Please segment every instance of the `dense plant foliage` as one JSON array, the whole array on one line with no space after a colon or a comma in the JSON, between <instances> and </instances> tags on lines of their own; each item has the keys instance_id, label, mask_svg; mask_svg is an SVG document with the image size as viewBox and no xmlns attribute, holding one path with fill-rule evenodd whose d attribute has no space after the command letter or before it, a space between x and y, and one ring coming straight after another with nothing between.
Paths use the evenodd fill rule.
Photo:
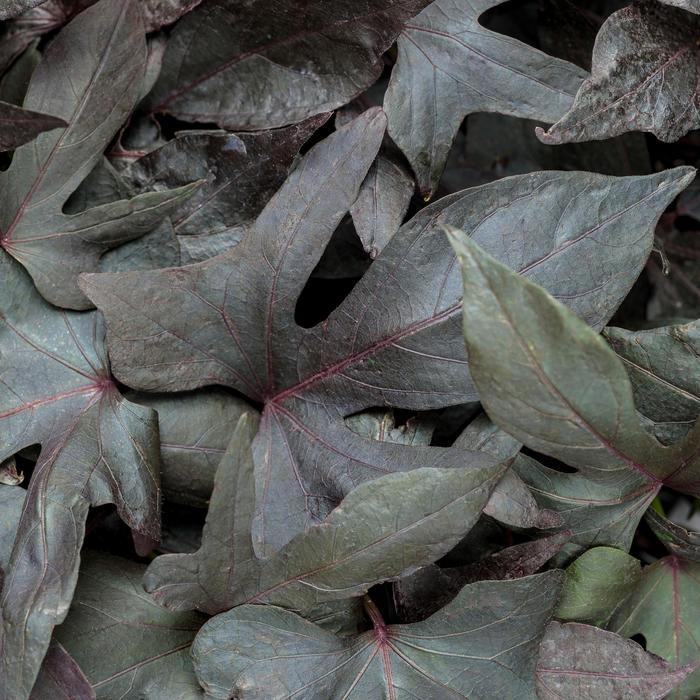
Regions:
<instances>
[{"instance_id":1,"label":"dense plant foliage","mask_svg":"<svg viewBox=\"0 0 700 700\"><path fill-rule=\"evenodd\" d=\"M353 0L0 0L0 699L194 700L204 698L559 700L700 698L700 423L700 192L693 167L700 157L700 3L696 0Z\"/></svg>"}]
</instances>

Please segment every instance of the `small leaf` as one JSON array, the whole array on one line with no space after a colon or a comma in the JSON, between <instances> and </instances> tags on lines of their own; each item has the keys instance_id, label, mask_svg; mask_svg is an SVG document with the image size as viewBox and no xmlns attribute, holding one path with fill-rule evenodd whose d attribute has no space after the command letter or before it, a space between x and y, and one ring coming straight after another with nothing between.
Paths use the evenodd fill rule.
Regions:
<instances>
[{"instance_id":1,"label":"small leaf","mask_svg":"<svg viewBox=\"0 0 700 700\"><path fill-rule=\"evenodd\" d=\"M475 583L465 587L453 602L424 621L408 625L386 625L373 603L367 603L375 629L354 638L342 639L286 610L270 606L243 606L213 618L200 630L192 649L197 675L209 698L224 700L245 692L250 698L275 700L297 695L307 700L322 700L341 696L350 700L365 698L410 696L440 700L467 697L471 700L492 700L496 697L535 699L535 660L540 641L555 604L561 578L557 571L511 581Z\"/></svg>"},{"instance_id":2,"label":"small leaf","mask_svg":"<svg viewBox=\"0 0 700 700\"><path fill-rule=\"evenodd\" d=\"M591 77L581 86L569 111L545 132L539 127L536 134L544 143L553 144L609 138L633 130L650 132L663 141L669 142L677 140L690 130L700 127L700 92L696 89L700 75L700 48L696 39L700 33L700 18L678 9L662 6L650 0L644 0L616 12L607 19L597 37L593 52Z\"/></svg>"},{"instance_id":3,"label":"small leaf","mask_svg":"<svg viewBox=\"0 0 700 700\"><path fill-rule=\"evenodd\" d=\"M638 560L618 549L607 547L596 547L585 552L567 567L565 580L556 614L558 618L565 620L576 620L602 626L608 621L617 606L637 584L641 575L641 567Z\"/></svg>"},{"instance_id":4,"label":"small leaf","mask_svg":"<svg viewBox=\"0 0 700 700\"><path fill-rule=\"evenodd\" d=\"M563 624L552 622L547 628L541 647L537 671L538 700L560 700L564 698L575 698L579 700L662 700L692 672L692 665L675 669L662 659L647 652L637 644L610 632L594 627L575 623Z\"/></svg>"}]
</instances>

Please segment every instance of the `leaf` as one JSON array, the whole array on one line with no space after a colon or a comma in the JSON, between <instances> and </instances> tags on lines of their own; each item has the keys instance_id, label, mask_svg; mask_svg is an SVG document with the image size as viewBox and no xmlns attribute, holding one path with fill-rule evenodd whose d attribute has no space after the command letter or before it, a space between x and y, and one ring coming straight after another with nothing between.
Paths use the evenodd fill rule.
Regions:
<instances>
[{"instance_id":1,"label":"leaf","mask_svg":"<svg viewBox=\"0 0 700 700\"><path fill-rule=\"evenodd\" d=\"M64 619L75 583L88 507L115 502L120 517L132 528L157 540L159 527L158 486L158 438L156 414L151 410L123 400L110 376L100 314L59 311L43 300L19 265L3 253L0 257L0 343L2 350L0 373L4 390L0 394L0 461L33 444L41 444L41 454L32 475L0 602L2 625L0 633L0 697L27 698L34 682L54 626Z\"/></svg>"},{"instance_id":2,"label":"leaf","mask_svg":"<svg viewBox=\"0 0 700 700\"><path fill-rule=\"evenodd\" d=\"M454 229L448 230L462 267L464 283L464 327L471 372L486 411L496 424L532 449L558 459L585 474L609 476L622 471L634 473L649 493L658 491L662 483L698 494L698 456L696 431L691 431L686 441L666 448L641 426L634 404L631 386L622 362L600 336L540 287L518 275L489 256L464 234Z\"/></svg>"},{"instance_id":3,"label":"leaf","mask_svg":"<svg viewBox=\"0 0 700 700\"><path fill-rule=\"evenodd\" d=\"M585 552L567 567L565 580L556 614L559 619L568 620L576 620L601 626L605 624L614 612L615 608L637 584L641 575L641 567L638 560L618 549L607 547L595 547Z\"/></svg>"},{"instance_id":4,"label":"leaf","mask_svg":"<svg viewBox=\"0 0 700 700\"><path fill-rule=\"evenodd\" d=\"M691 12L700 14L700 2L697 0L660 0L665 4L673 6L682 8Z\"/></svg>"},{"instance_id":5,"label":"leaf","mask_svg":"<svg viewBox=\"0 0 700 700\"><path fill-rule=\"evenodd\" d=\"M486 29L479 23L480 16L488 10L501 4L503 0L436 0L415 18L406 24L398 40L398 57L384 102L389 122L389 134L405 154L414 170L419 188L426 199L434 193L445 165L451 144L464 117L475 112L494 112L543 121L557 120L569 108L578 88L587 73L574 65L554 58L511 38Z\"/></svg>"},{"instance_id":6,"label":"leaf","mask_svg":"<svg viewBox=\"0 0 700 700\"><path fill-rule=\"evenodd\" d=\"M162 555L151 564L144 579L145 587L159 603L173 610L196 609L213 615L241 604L265 602L289 608L308 616L328 601L339 601L363 595L371 585L389 580L436 560L456 545L478 519L492 489L507 465L493 462L490 466L446 469L418 469L408 473L388 475L354 489L323 523L294 538L286 547L268 559L258 559L253 552L251 536L255 483L251 445L258 422L247 414L240 419L230 446L219 465L201 547L195 554Z\"/></svg>"},{"instance_id":7,"label":"leaf","mask_svg":"<svg viewBox=\"0 0 700 700\"><path fill-rule=\"evenodd\" d=\"M203 507L207 505L212 491L216 469L230 441L232 431L242 414L253 410L251 406L237 397L216 389L212 389L181 395L160 395L133 393L128 395L129 400L154 409L158 414L160 441L162 489L166 499L173 502Z\"/></svg>"},{"instance_id":8,"label":"leaf","mask_svg":"<svg viewBox=\"0 0 700 700\"><path fill-rule=\"evenodd\" d=\"M553 622L548 625L541 647L537 671L538 699L543 700L559 700L563 698L575 698L579 700L597 700L602 698L621 700L662 700L693 670L690 666L674 669L662 659L645 651L636 643L595 627L575 623L563 624Z\"/></svg>"},{"instance_id":9,"label":"leaf","mask_svg":"<svg viewBox=\"0 0 700 700\"><path fill-rule=\"evenodd\" d=\"M414 189L414 180L396 160L380 153L370 169L360 189L358 197L350 210L357 233L371 259L375 259L388 242L399 229L408 209Z\"/></svg>"},{"instance_id":10,"label":"leaf","mask_svg":"<svg viewBox=\"0 0 700 700\"><path fill-rule=\"evenodd\" d=\"M142 23L137 5L131 0L117 3L103 0L77 16L50 44L32 78L24 104L25 109L51 114L67 122L67 128L44 133L31 143L16 149L10 168L0 174L0 246L27 268L41 294L54 304L77 309L89 308L90 304L77 287L77 276L81 271L97 270L100 255L110 248L139 236L151 229L175 206L192 192L195 185L157 194L148 194L71 215L61 213L64 203L102 156L102 151L135 105L141 82L146 49Z\"/></svg>"},{"instance_id":11,"label":"leaf","mask_svg":"<svg viewBox=\"0 0 700 700\"><path fill-rule=\"evenodd\" d=\"M16 16L27 10L41 4L46 0L0 0L0 20L6 20Z\"/></svg>"},{"instance_id":12,"label":"leaf","mask_svg":"<svg viewBox=\"0 0 700 700\"><path fill-rule=\"evenodd\" d=\"M554 607L561 578L556 571L511 581L474 583L466 587L452 603L424 621L408 625L387 625L372 602L367 605L375 628L355 638L344 639L327 632L291 612L270 606L243 606L208 620L193 643L195 670L208 698L225 699L245 692L250 698L276 699L297 695L308 700L322 700L343 695L349 700L372 697L417 697L438 700L467 697L471 700L491 700L495 697L535 699L534 671L536 651Z\"/></svg>"},{"instance_id":13,"label":"leaf","mask_svg":"<svg viewBox=\"0 0 700 700\"><path fill-rule=\"evenodd\" d=\"M142 10L144 17L145 28L147 32L155 31L174 22L187 13L191 11L200 4L203 0L143 0L142 5Z\"/></svg>"},{"instance_id":14,"label":"leaf","mask_svg":"<svg viewBox=\"0 0 700 700\"><path fill-rule=\"evenodd\" d=\"M78 665L59 643L52 641L31 694L30 700L43 700L50 697L65 697L71 700L95 700L96 696L89 682Z\"/></svg>"},{"instance_id":15,"label":"leaf","mask_svg":"<svg viewBox=\"0 0 700 700\"><path fill-rule=\"evenodd\" d=\"M645 515L646 520L654 533L670 553L691 561L700 562L700 533L688 530L656 513L653 509L649 509Z\"/></svg>"},{"instance_id":16,"label":"leaf","mask_svg":"<svg viewBox=\"0 0 700 700\"><path fill-rule=\"evenodd\" d=\"M30 141L43 132L67 126L64 120L37 112L20 108L6 102L0 102L0 151L12 150Z\"/></svg>"},{"instance_id":17,"label":"leaf","mask_svg":"<svg viewBox=\"0 0 700 700\"><path fill-rule=\"evenodd\" d=\"M632 384L635 403L639 411L653 422L655 435L664 443L676 442L686 434L700 415L700 322L693 322L688 324L662 327L649 330L632 332L619 328L609 328L603 333L611 346L624 362Z\"/></svg>"},{"instance_id":18,"label":"leaf","mask_svg":"<svg viewBox=\"0 0 700 700\"><path fill-rule=\"evenodd\" d=\"M394 602L402 622L414 622L425 618L453 600L465 585L484 580L507 580L520 578L534 574L538 571L558 552L569 537L569 532L564 532L505 548L473 563L461 566L444 566L432 565L424 567L414 573L402 578L394 584Z\"/></svg>"},{"instance_id":19,"label":"leaf","mask_svg":"<svg viewBox=\"0 0 700 700\"><path fill-rule=\"evenodd\" d=\"M171 214L174 229L183 249L184 262L195 262L209 258L235 245L273 194L282 184L300 147L326 119L328 115L320 115L295 126L253 134L229 134L219 131L195 131L181 132L172 140L129 165L123 174L140 193L181 187L198 180L206 181L193 196L180 204Z\"/></svg>"},{"instance_id":20,"label":"leaf","mask_svg":"<svg viewBox=\"0 0 700 700\"><path fill-rule=\"evenodd\" d=\"M145 566L121 558L88 551L83 560L73 602L65 622L56 629L56 636L82 668L98 700L164 700L168 699L191 700L201 697L201 691L195 677L189 652L191 644L205 618L195 613L174 613L161 609L142 591L141 582Z\"/></svg>"},{"instance_id":21,"label":"leaf","mask_svg":"<svg viewBox=\"0 0 700 700\"><path fill-rule=\"evenodd\" d=\"M446 197L412 218L390 241L346 299L322 324L306 330L293 321L297 299L341 218L354 201L383 136L384 120L380 112L370 110L311 149L265 208L243 241L230 251L197 265L158 272L82 277L83 289L106 316L114 375L130 387L146 391L180 391L221 383L264 405L261 428L255 444L257 489L256 552L268 554L326 515L353 486L381 474L423 466L466 465L473 457L461 450L380 444L359 438L343 423L346 416L378 405L425 411L475 400L477 396L466 370L466 358L459 323L462 287L455 257L439 225L461 225L500 259L546 287L597 329L604 325L636 279L651 248L653 223L668 203L693 175L687 168L647 177L618 179L581 173L541 173L514 178ZM265 302L250 305L250 295ZM146 310L143 298L153 301Z\"/></svg>"},{"instance_id":22,"label":"leaf","mask_svg":"<svg viewBox=\"0 0 700 700\"><path fill-rule=\"evenodd\" d=\"M0 488L0 512L2 512L2 520L0 520L0 592L2 588L2 574L7 570L7 566L10 559L13 544L19 524L27 491L18 486L2 484Z\"/></svg>"},{"instance_id":23,"label":"leaf","mask_svg":"<svg viewBox=\"0 0 700 700\"><path fill-rule=\"evenodd\" d=\"M185 121L213 122L229 130L263 130L297 123L314 115L331 111L351 100L376 81L382 70L381 55L391 46L405 21L426 6L428 0L367 0L361 3L336 3L331 6L322 0L290 0L271 4L266 0L232 4L223 0L210 0L186 16L173 30L163 62L163 69L148 102L153 112L166 113Z\"/></svg>"},{"instance_id":24,"label":"leaf","mask_svg":"<svg viewBox=\"0 0 700 700\"><path fill-rule=\"evenodd\" d=\"M681 10L662 6L655 2L644 0L616 12L607 19L597 36L593 52L591 77L582 84L568 112L547 131L538 128L537 135L545 144L554 144L607 138L633 130L651 132L662 141L671 142L677 140L691 129L700 127L700 92L696 89L700 75L700 49L696 43L700 29L700 19Z\"/></svg>"},{"instance_id":25,"label":"leaf","mask_svg":"<svg viewBox=\"0 0 700 700\"><path fill-rule=\"evenodd\" d=\"M700 618L700 564L682 559L676 556L668 556L644 568L640 582L632 593L618 607L609 625L609 629L626 637L642 634L646 642L646 650L667 659L673 669L679 672L690 667L694 669L674 694L674 698L693 698L700 689L700 672L697 668L700 661L697 640L700 633L698 622Z\"/></svg>"}]
</instances>

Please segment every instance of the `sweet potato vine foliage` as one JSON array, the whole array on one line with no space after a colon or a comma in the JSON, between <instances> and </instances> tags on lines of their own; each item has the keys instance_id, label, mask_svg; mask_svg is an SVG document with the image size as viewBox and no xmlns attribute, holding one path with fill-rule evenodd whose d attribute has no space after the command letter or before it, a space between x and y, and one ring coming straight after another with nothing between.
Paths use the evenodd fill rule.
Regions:
<instances>
[{"instance_id":1,"label":"sweet potato vine foliage","mask_svg":"<svg viewBox=\"0 0 700 700\"><path fill-rule=\"evenodd\" d=\"M359 0L0 0L0 700L86 699L535 700L690 699L700 696L700 376L700 186L694 183L700 143L700 4L693 0Z\"/></svg>"}]
</instances>

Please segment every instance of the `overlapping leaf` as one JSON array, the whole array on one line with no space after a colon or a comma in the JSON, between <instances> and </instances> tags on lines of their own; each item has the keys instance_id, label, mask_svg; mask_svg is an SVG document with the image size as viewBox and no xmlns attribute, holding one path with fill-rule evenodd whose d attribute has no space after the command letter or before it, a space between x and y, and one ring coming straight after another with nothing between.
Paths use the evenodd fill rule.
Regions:
<instances>
[{"instance_id":1,"label":"overlapping leaf","mask_svg":"<svg viewBox=\"0 0 700 700\"><path fill-rule=\"evenodd\" d=\"M534 699L536 652L554 608L561 579L557 571L510 581L482 582L466 586L453 602L424 621L408 625L387 625L372 602L367 605L375 629L353 638L339 638L289 611L271 606L243 606L213 618L201 630L192 646L196 673L209 698L225 699L245 692L252 698L278 699L297 696L310 700L325 700L330 697L367 698L410 696L438 700L467 697L472 700L513 699Z\"/></svg>"},{"instance_id":2,"label":"overlapping leaf","mask_svg":"<svg viewBox=\"0 0 700 700\"><path fill-rule=\"evenodd\" d=\"M102 151L126 118L138 99L146 57L146 48L143 25L137 5L131 0L116 3L103 0L76 17L49 46L33 76L24 103L24 109L50 114L66 121L68 127L43 133L31 143L16 149L10 168L0 174L0 246L26 268L44 297L55 304L74 309L90 308L90 304L77 286L77 275L83 271L96 270L102 253L151 229L176 205L194 191L192 185L168 192L141 195L132 199L89 209L79 214L66 215L61 210L71 194L102 156Z\"/></svg>"},{"instance_id":3,"label":"overlapping leaf","mask_svg":"<svg viewBox=\"0 0 700 700\"><path fill-rule=\"evenodd\" d=\"M476 112L495 112L544 121L556 120L569 108L586 72L574 65L547 55L514 39L486 29L479 23L480 15L504 0L436 0L414 19L407 23L398 40L398 60L392 74L384 104L389 120L389 133L408 158L416 174L419 187L427 198L435 191L454 137L465 115Z\"/></svg>"},{"instance_id":4,"label":"overlapping leaf","mask_svg":"<svg viewBox=\"0 0 700 700\"><path fill-rule=\"evenodd\" d=\"M55 636L67 649L83 671L98 700L173 700L194 700L202 694L194 674L190 654L190 646L205 618L195 613L173 613L160 607L142 590L141 581L145 566L116 557L88 552L83 560L73 602L65 622L57 628Z\"/></svg>"},{"instance_id":5,"label":"overlapping leaf","mask_svg":"<svg viewBox=\"0 0 700 700\"><path fill-rule=\"evenodd\" d=\"M700 31L700 18L679 9L663 6L652 0L641 0L609 16L598 34L593 53L591 77L582 84L569 111L547 131L538 130L538 135L546 144L553 144L606 138L634 130L651 132L663 141L675 141L692 129L700 127L700 48L696 42Z\"/></svg>"},{"instance_id":6,"label":"overlapping leaf","mask_svg":"<svg viewBox=\"0 0 700 700\"><path fill-rule=\"evenodd\" d=\"M5 102L0 102L0 151L12 150L34 139L38 134L58 128L67 126L64 120L45 114L20 108Z\"/></svg>"},{"instance_id":7,"label":"overlapping leaf","mask_svg":"<svg viewBox=\"0 0 700 700\"><path fill-rule=\"evenodd\" d=\"M165 112L185 121L212 122L231 130L261 130L296 123L316 114L330 111L347 103L375 82L382 70L381 55L393 44L404 22L425 7L429 0L362 0L351 3L329 3L323 0L294 0L290 2L259 0L233 4L224 0L209 0L184 18L175 28L169 42L160 76L148 101L154 112Z\"/></svg>"},{"instance_id":8,"label":"overlapping leaf","mask_svg":"<svg viewBox=\"0 0 700 700\"><path fill-rule=\"evenodd\" d=\"M220 463L200 550L193 554L163 555L152 563L145 577L145 586L164 606L177 610L195 609L214 614L242 604L268 602L319 618L326 614L323 604L362 595L371 585L394 578L436 560L458 543L476 521L507 464L493 460L481 467L446 469L419 469L409 473L389 475L354 489L323 523L299 535L273 557L261 561L253 552L251 534L255 490L251 444L258 423L250 415L241 418L228 451Z\"/></svg>"},{"instance_id":9,"label":"overlapping leaf","mask_svg":"<svg viewBox=\"0 0 700 700\"><path fill-rule=\"evenodd\" d=\"M598 700L604 698L659 700L666 697L693 671L692 666L675 668L661 658L647 652L636 643L599 628L575 623L563 624L552 622L548 627L541 645L537 673L538 700L559 700L563 698L575 698L579 700Z\"/></svg>"},{"instance_id":10,"label":"overlapping leaf","mask_svg":"<svg viewBox=\"0 0 700 700\"><path fill-rule=\"evenodd\" d=\"M412 447L367 441L346 428L343 417L381 404L422 411L476 399L477 395L469 379L459 323L462 287L455 258L439 226L447 222L463 227L500 259L547 288L593 326L600 328L615 310L639 272L652 246L652 226L662 209L693 176L687 168L642 178L613 178L581 173L540 173L505 180L447 197L419 213L396 234L340 307L323 324L304 330L292 320L297 299L339 220L353 202L381 140L385 122L381 113L371 110L312 149L265 208L246 238L230 251L198 265L156 272L83 277L83 289L107 316L112 364L117 377L131 387L149 391L185 390L220 382L264 405L261 429L256 439L257 516L255 530L256 550L269 552L326 515L354 485L383 473L423 466L458 466L471 458L461 450ZM146 295L152 302L146 309L141 301Z\"/></svg>"},{"instance_id":11,"label":"overlapping leaf","mask_svg":"<svg viewBox=\"0 0 700 700\"><path fill-rule=\"evenodd\" d=\"M155 411L123 400L110 377L102 323L98 312L79 313L56 310L41 298L20 266L5 254L0 255L0 338L2 342L0 412L0 461L30 445L41 443L41 454L33 473L7 570L1 599L2 633L0 640L0 697L27 698L46 650L53 626L64 618L74 588L87 510L92 505L115 503L122 518L133 528L155 539L158 535L158 435Z\"/></svg>"}]
</instances>

